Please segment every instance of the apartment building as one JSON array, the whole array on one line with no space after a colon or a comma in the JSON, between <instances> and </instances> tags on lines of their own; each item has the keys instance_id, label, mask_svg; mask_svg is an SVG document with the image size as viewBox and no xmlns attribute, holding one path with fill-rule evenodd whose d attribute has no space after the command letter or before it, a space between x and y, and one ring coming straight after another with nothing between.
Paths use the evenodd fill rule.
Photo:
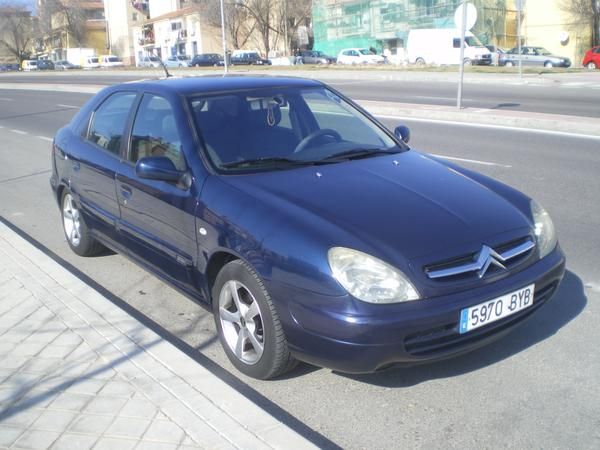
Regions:
<instances>
[{"instance_id":1,"label":"apartment building","mask_svg":"<svg viewBox=\"0 0 600 450\"><path fill-rule=\"evenodd\" d=\"M134 0L104 0L104 11L107 23L107 53L113 54L122 58L125 65L135 65L136 61L135 46L135 39L134 30L140 27L149 17L149 5L148 1Z\"/></svg>"},{"instance_id":2,"label":"apartment building","mask_svg":"<svg viewBox=\"0 0 600 450\"><path fill-rule=\"evenodd\" d=\"M193 55L201 53L222 53L221 36L221 28L210 24L203 18L203 12L200 6L189 0L148 0L149 17L139 26L134 28L134 45L136 60L138 61L146 55L153 54L163 58L173 55Z\"/></svg>"},{"instance_id":3,"label":"apartment building","mask_svg":"<svg viewBox=\"0 0 600 450\"><path fill-rule=\"evenodd\" d=\"M40 56L46 56L53 60L65 59L68 48L92 48L99 55L107 52L107 43L106 22L104 10L104 5L102 1L47 0L38 0L37 7L40 28L42 36L39 41Z\"/></svg>"}]
</instances>

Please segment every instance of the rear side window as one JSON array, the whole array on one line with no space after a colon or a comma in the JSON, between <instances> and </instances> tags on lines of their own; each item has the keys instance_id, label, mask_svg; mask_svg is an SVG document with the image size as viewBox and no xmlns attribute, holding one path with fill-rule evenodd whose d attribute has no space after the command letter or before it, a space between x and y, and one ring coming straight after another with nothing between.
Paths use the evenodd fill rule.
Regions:
<instances>
[{"instance_id":1,"label":"rear side window","mask_svg":"<svg viewBox=\"0 0 600 450\"><path fill-rule=\"evenodd\" d=\"M112 153L118 155L126 122L131 108L136 98L136 94L130 92L114 93L103 102L93 115L88 134L88 140L93 143Z\"/></svg>"}]
</instances>

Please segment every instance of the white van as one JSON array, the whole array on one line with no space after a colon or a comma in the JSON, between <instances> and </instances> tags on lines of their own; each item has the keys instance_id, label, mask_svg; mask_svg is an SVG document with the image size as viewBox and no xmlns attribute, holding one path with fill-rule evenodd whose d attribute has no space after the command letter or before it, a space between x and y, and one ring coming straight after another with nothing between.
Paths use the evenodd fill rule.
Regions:
<instances>
[{"instance_id":1,"label":"white van","mask_svg":"<svg viewBox=\"0 0 600 450\"><path fill-rule=\"evenodd\" d=\"M23 71L30 71L37 70L37 61L35 60L23 60L21 67Z\"/></svg>"},{"instance_id":2,"label":"white van","mask_svg":"<svg viewBox=\"0 0 600 450\"><path fill-rule=\"evenodd\" d=\"M461 31L456 29L416 29L409 31L406 48L409 63L422 65L427 64L447 65L460 64ZM470 32L466 32L465 37L465 64L491 65L492 57L490 51Z\"/></svg>"},{"instance_id":3,"label":"white van","mask_svg":"<svg viewBox=\"0 0 600 450\"><path fill-rule=\"evenodd\" d=\"M122 59L114 55L103 55L99 57L100 66L104 68L119 67L123 67L124 65Z\"/></svg>"},{"instance_id":4,"label":"white van","mask_svg":"<svg viewBox=\"0 0 600 450\"><path fill-rule=\"evenodd\" d=\"M100 62L98 57L96 56L90 56L86 57L83 57L81 67L84 69L92 69L99 68L100 66Z\"/></svg>"}]
</instances>

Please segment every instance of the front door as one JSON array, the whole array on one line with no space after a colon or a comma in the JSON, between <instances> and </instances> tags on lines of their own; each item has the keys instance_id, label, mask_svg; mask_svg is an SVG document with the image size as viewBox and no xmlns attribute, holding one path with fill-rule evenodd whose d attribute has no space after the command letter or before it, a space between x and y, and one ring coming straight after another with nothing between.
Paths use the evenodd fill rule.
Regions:
<instances>
[{"instance_id":1,"label":"front door","mask_svg":"<svg viewBox=\"0 0 600 450\"><path fill-rule=\"evenodd\" d=\"M129 145L128 159L119 167L117 175L117 193L121 208L120 231L128 242L128 246L142 261L182 288L189 289L193 284L193 268L196 252L195 213L197 194L193 180L190 185L156 180L142 179L136 175L135 165L142 157L161 156L169 158L178 170L184 172L188 170L186 163L182 142L172 106L164 97L144 93L134 120Z\"/></svg>"}]
</instances>

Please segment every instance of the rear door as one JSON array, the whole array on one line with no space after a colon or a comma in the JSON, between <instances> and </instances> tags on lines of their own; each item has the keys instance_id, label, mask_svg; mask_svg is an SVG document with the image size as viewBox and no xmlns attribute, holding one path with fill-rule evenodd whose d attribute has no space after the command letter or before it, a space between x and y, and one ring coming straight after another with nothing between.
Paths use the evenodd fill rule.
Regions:
<instances>
[{"instance_id":1,"label":"rear door","mask_svg":"<svg viewBox=\"0 0 600 450\"><path fill-rule=\"evenodd\" d=\"M86 220L91 228L98 230L115 239L116 225L120 214L115 185L116 171L120 164L124 131L132 108L137 98L137 92L117 92L110 95L93 111L88 125L80 136L76 137L78 144L73 146L74 151L69 156L71 179L70 188L79 202Z\"/></svg>"},{"instance_id":2,"label":"rear door","mask_svg":"<svg viewBox=\"0 0 600 450\"><path fill-rule=\"evenodd\" d=\"M193 269L196 253L195 216L197 193L191 175L189 184L178 183L140 178L136 174L135 165L142 157L161 156L169 158L180 172L188 171L183 145L182 135L186 132L185 122L183 113L181 109L176 113L172 104L165 98L157 95L146 93L142 98L134 118L126 160L120 165L117 175L117 193L121 209L119 229L129 249L137 255L141 261L186 290L193 285Z\"/></svg>"}]
</instances>

